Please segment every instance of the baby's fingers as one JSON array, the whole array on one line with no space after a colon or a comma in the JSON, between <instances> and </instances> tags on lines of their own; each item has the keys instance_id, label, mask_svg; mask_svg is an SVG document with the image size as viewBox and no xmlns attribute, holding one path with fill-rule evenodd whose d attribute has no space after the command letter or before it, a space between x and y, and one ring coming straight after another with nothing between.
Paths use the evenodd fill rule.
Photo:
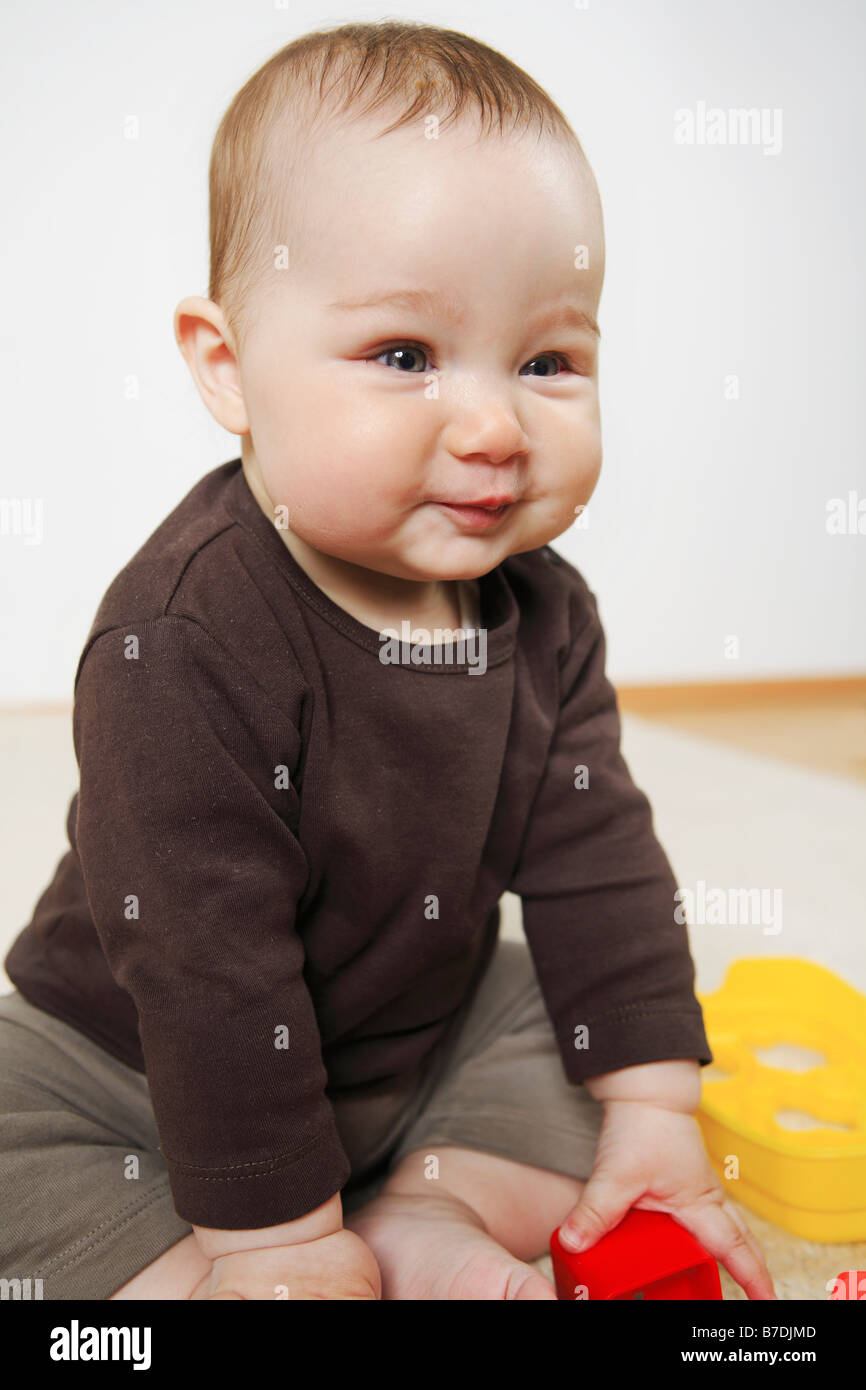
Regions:
<instances>
[{"instance_id":1,"label":"baby's fingers","mask_svg":"<svg viewBox=\"0 0 866 1390\"><path fill-rule=\"evenodd\" d=\"M701 1206L692 1206L678 1210L673 1215L728 1272L744 1290L751 1300L775 1300L776 1296L772 1280L760 1245L734 1203L719 1193L717 1198Z\"/></svg>"}]
</instances>

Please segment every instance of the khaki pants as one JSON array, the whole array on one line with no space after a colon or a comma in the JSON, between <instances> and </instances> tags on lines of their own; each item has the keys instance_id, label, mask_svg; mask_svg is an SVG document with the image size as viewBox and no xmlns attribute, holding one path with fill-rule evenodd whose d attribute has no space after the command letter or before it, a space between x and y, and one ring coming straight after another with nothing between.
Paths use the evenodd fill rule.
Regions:
<instances>
[{"instance_id":1,"label":"khaki pants","mask_svg":"<svg viewBox=\"0 0 866 1390\"><path fill-rule=\"evenodd\" d=\"M145 1076L124 1065L66 1023L32 1006L17 990L0 998L0 1278L41 1279L44 1300L105 1299L193 1229L174 1209ZM353 1174L342 1193L345 1214L371 1199L399 1160L416 1149L435 1158L438 1146L453 1145L487 1152L585 1180L591 1172L602 1115L602 1108L583 1087L568 1083L526 943L501 940L459 1031L410 1078L355 1094L337 1093L330 1099ZM138 1178L125 1177L129 1153L139 1158Z\"/></svg>"}]
</instances>

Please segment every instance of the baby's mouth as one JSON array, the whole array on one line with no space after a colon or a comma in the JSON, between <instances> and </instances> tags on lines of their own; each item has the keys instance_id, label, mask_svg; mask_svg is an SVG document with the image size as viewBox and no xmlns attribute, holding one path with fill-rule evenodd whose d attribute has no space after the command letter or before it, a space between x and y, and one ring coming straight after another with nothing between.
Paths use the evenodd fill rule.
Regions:
<instances>
[{"instance_id":1,"label":"baby's mouth","mask_svg":"<svg viewBox=\"0 0 866 1390\"><path fill-rule=\"evenodd\" d=\"M459 523L471 530L486 530L496 525L517 504L513 501L505 501L499 505L491 506L486 504L472 503L467 504L443 502L435 504L440 506Z\"/></svg>"},{"instance_id":2,"label":"baby's mouth","mask_svg":"<svg viewBox=\"0 0 866 1390\"><path fill-rule=\"evenodd\" d=\"M471 498L466 502L439 500L435 503L458 523L472 531L487 531L501 520L517 503L517 499L507 493L498 493L498 495L485 498Z\"/></svg>"}]
</instances>

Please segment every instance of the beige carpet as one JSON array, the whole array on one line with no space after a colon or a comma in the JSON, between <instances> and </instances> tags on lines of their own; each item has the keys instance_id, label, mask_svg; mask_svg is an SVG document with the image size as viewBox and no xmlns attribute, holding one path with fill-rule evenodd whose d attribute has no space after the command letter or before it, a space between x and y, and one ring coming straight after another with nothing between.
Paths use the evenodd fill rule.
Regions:
<instances>
[{"instance_id":1,"label":"beige carpet","mask_svg":"<svg viewBox=\"0 0 866 1390\"><path fill-rule=\"evenodd\" d=\"M782 931L768 935L759 924L733 927L695 925L690 932L700 992L720 987L727 962L745 955L799 955L826 965L866 993L866 939L863 928L861 860L866 828L866 785L746 753L625 714L623 718L623 749L635 780L647 792L654 807L655 825L681 886L782 888ZM0 829L6 852L4 908L0 928L2 954L25 921L66 845L63 822L76 777L69 715L0 715L0 755L6 773L0 809ZM827 1299L826 1284L844 1269L866 1268L866 1245L827 1245L802 1241L745 1209L744 1214L763 1247L780 1299ZM519 900L506 894L503 932L509 936L521 933ZM745 1298L743 1291L722 1271L724 1297ZM0 990L11 986L0 971ZM538 1264L550 1275L549 1259Z\"/></svg>"}]
</instances>

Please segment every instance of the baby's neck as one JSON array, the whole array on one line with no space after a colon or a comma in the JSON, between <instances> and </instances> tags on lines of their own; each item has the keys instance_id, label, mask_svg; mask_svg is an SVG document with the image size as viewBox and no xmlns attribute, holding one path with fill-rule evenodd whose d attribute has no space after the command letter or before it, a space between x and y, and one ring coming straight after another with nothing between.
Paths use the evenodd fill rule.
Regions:
<instances>
[{"instance_id":1,"label":"baby's neck","mask_svg":"<svg viewBox=\"0 0 866 1390\"><path fill-rule=\"evenodd\" d=\"M401 624L407 620L410 632L419 628L430 629L457 629L461 621L458 581L444 581L427 586L417 586L430 590L410 606L397 603L385 607L359 603L353 608L353 615L361 622L379 632L386 628L401 631Z\"/></svg>"}]
</instances>

